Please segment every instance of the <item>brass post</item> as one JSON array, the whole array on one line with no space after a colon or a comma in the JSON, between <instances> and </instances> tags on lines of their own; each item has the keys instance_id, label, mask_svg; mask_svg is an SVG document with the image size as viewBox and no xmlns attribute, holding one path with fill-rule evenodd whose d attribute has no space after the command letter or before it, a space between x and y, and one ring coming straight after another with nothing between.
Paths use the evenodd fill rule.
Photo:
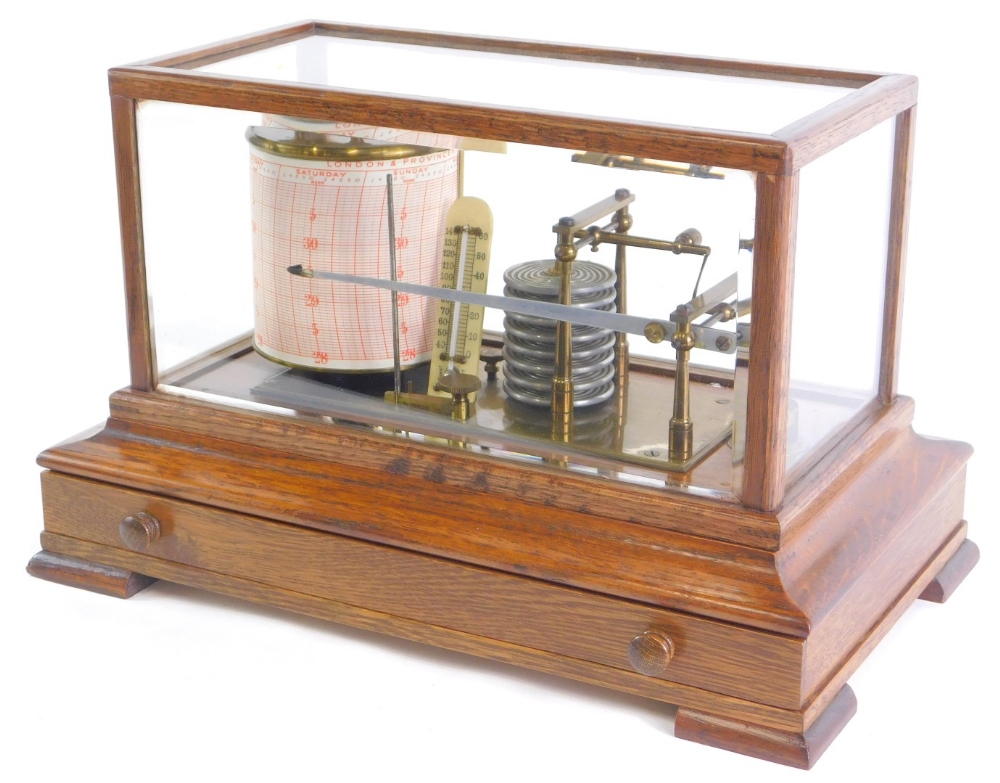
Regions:
<instances>
[{"instance_id":1,"label":"brass post","mask_svg":"<svg viewBox=\"0 0 1000 783\"><path fill-rule=\"evenodd\" d=\"M572 323L564 321L557 321L555 361L552 396L553 434L563 441L568 436L571 426L574 399L572 373ZM559 304L572 305L572 265L578 253L573 241L573 228L576 222L571 218L563 218L558 225L566 231L560 231L558 243L555 248L556 270L560 277Z\"/></svg>"},{"instance_id":2,"label":"brass post","mask_svg":"<svg viewBox=\"0 0 1000 783\"><path fill-rule=\"evenodd\" d=\"M694 344L694 337L691 330L690 316L692 309L690 305L686 304L681 306L672 314L671 319L677 326L671 341L672 346L676 349L676 367L673 414L669 424L669 458L673 461L685 461L693 455L693 422L690 415L690 389L689 366L690 352Z\"/></svg>"},{"instance_id":3,"label":"brass post","mask_svg":"<svg viewBox=\"0 0 1000 783\"><path fill-rule=\"evenodd\" d=\"M627 313L627 287L626 244L617 244L616 249L615 263L616 279L616 312L621 313ZM615 353L616 373L620 394L627 383L629 362L629 348L626 332L616 332ZM633 223L633 219L626 205L616 212L616 234L627 234Z\"/></svg>"}]
</instances>

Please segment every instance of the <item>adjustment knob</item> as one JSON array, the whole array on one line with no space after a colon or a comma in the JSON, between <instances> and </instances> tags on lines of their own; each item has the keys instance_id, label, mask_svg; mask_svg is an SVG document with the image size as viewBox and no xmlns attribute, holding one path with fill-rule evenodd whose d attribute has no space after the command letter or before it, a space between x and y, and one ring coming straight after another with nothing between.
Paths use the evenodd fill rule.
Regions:
<instances>
[{"instance_id":1,"label":"adjustment knob","mask_svg":"<svg viewBox=\"0 0 1000 783\"><path fill-rule=\"evenodd\" d=\"M478 376L457 372L450 372L442 376L434 385L434 390L448 393L454 396L464 396L479 390L482 385Z\"/></svg>"},{"instance_id":2,"label":"adjustment knob","mask_svg":"<svg viewBox=\"0 0 1000 783\"><path fill-rule=\"evenodd\" d=\"M499 363L504 360L503 354L501 349L488 346L483 346L480 352L480 360L484 362L488 380L492 381L496 380L499 370Z\"/></svg>"},{"instance_id":3,"label":"adjustment knob","mask_svg":"<svg viewBox=\"0 0 1000 783\"><path fill-rule=\"evenodd\" d=\"M633 639L629 645L628 652L630 663L637 672L649 676L660 676L665 672L674 652L674 645L666 635L661 632L653 630L648 630Z\"/></svg>"},{"instance_id":4,"label":"adjustment knob","mask_svg":"<svg viewBox=\"0 0 1000 783\"><path fill-rule=\"evenodd\" d=\"M441 377L434 386L434 390L449 393L452 397L452 418L462 421L469 419L471 409L470 395L481 388L482 384L478 376L459 372L448 372Z\"/></svg>"},{"instance_id":5,"label":"adjustment knob","mask_svg":"<svg viewBox=\"0 0 1000 783\"><path fill-rule=\"evenodd\" d=\"M145 512L141 512L123 518L119 526L119 533L122 540L127 547L135 551L143 552L151 544L159 538L161 533L160 522L153 516Z\"/></svg>"}]
</instances>

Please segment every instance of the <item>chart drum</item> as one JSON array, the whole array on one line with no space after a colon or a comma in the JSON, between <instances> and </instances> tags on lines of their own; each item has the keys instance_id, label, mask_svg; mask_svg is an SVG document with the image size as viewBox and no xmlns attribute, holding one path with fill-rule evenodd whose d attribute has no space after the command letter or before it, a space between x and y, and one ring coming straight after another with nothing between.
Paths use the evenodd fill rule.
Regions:
<instances>
[{"instance_id":1,"label":"chart drum","mask_svg":"<svg viewBox=\"0 0 1000 783\"><path fill-rule=\"evenodd\" d=\"M286 270L299 263L307 269L390 279L387 179L392 178L397 278L434 287L439 281L446 212L458 194L458 151L387 140L330 134L323 125L305 130L275 124L249 127L246 133L251 155L254 308L255 312L254 348L265 357L295 367L326 371L365 373L391 371L394 361L391 292L383 290L294 276ZM430 360L434 338L435 302L423 296L399 296L399 352L403 368Z\"/></svg>"},{"instance_id":2,"label":"chart drum","mask_svg":"<svg viewBox=\"0 0 1000 783\"><path fill-rule=\"evenodd\" d=\"M314 133L353 138L368 139L375 141L455 150L463 149L465 138L453 135L401 129L357 123L319 121L281 115L264 114L261 121L264 126L288 129L308 133Z\"/></svg>"}]
</instances>

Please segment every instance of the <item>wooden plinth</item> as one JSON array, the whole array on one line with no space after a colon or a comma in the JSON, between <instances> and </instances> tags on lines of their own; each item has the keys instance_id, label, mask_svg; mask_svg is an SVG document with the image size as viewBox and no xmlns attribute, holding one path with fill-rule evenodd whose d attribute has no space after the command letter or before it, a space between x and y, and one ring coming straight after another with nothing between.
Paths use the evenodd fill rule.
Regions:
<instances>
[{"instance_id":1,"label":"wooden plinth","mask_svg":"<svg viewBox=\"0 0 1000 783\"><path fill-rule=\"evenodd\" d=\"M868 421L852 447L804 478L785 507L772 515L745 510L733 503L635 487L542 466L520 465L334 425L246 415L214 406L123 392L113 398L112 419L98 432L42 454L45 531L29 572L55 581L124 596L159 578L588 682L678 705L677 736L794 766L810 767L851 716L856 702L845 682L916 597L949 593L976 561L963 518L966 445L916 437L908 427L912 404L905 400ZM277 448L295 443L297 454Z\"/></svg>"}]
</instances>

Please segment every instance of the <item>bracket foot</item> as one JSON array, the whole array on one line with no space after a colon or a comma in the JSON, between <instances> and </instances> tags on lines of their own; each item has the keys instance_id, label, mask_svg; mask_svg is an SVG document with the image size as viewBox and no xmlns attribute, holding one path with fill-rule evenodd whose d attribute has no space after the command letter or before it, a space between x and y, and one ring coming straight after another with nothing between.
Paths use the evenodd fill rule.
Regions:
<instances>
[{"instance_id":1,"label":"bracket foot","mask_svg":"<svg viewBox=\"0 0 1000 783\"><path fill-rule=\"evenodd\" d=\"M979 561L980 554L977 545L967 538L960 546L953 556L948 560L935 577L919 595L919 599L939 603L944 603L961 583Z\"/></svg>"},{"instance_id":2,"label":"bracket foot","mask_svg":"<svg viewBox=\"0 0 1000 783\"><path fill-rule=\"evenodd\" d=\"M26 571L33 576L60 584L84 589L103 594L121 598L128 598L152 584L156 579L141 574L80 559L42 550L30 559Z\"/></svg>"},{"instance_id":3,"label":"bracket foot","mask_svg":"<svg viewBox=\"0 0 1000 783\"><path fill-rule=\"evenodd\" d=\"M851 687L845 685L826 708L803 733L789 732L703 713L681 707L677 713L675 724L675 737L802 769L810 769L825 750L856 712L857 702Z\"/></svg>"}]
</instances>

